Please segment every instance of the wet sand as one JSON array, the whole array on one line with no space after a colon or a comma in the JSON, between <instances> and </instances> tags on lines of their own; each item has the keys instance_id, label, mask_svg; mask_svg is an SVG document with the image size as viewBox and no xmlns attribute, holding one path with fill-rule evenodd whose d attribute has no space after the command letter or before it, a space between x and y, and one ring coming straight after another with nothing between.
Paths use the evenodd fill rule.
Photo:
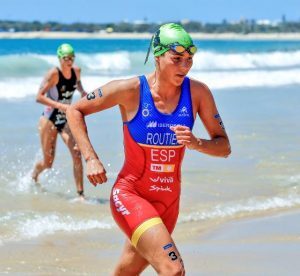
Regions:
<instances>
[{"instance_id":1,"label":"wet sand","mask_svg":"<svg viewBox=\"0 0 300 276\"><path fill-rule=\"evenodd\" d=\"M190 231L191 227L184 224L179 224L174 234L175 239L185 263L187 275L296 275L300 270L300 264L298 258L300 250L300 211L291 213L284 213L267 217L247 219L228 223L214 228L198 231L196 227ZM67 234L62 232L40 238L19 242L8 243L0 246L0 273L18 273L44 275L110 275L120 255L124 240L123 235L116 227L109 231L101 230ZM155 275L153 268L148 268L142 275Z\"/></svg>"},{"instance_id":2,"label":"wet sand","mask_svg":"<svg viewBox=\"0 0 300 276\"><path fill-rule=\"evenodd\" d=\"M203 235L196 236L197 243L188 243L183 247L181 251L184 257L187 270L187 275L298 275L300 268L299 258L300 246L300 212L295 213L284 213L267 217L257 218L228 223L218 228Z\"/></svg>"}]
</instances>

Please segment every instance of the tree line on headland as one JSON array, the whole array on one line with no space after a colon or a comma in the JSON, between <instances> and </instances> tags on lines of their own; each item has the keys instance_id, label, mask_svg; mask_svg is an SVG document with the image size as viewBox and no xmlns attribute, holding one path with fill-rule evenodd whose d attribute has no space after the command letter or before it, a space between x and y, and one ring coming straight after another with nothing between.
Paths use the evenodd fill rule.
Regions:
<instances>
[{"instance_id":1,"label":"tree line on headland","mask_svg":"<svg viewBox=\"0 0 300 276\"><path fill-rule=\"evenodd\" d=\"M124 33L152 33L157 29L160 24L156 23L141 22L129 23L131 22L109 23L72 23L46 22L34 21L30 22L18 21L0 20L0 32L27 32L38 31L61 32L86 32L90 33L101 32L111 33L109 32ZM254 33L293 33L300 32L300 21L286 21L284 16L280 22L273 22L266 20L248 20L246 19L235 22L229 22L224 20L220 23L203 23L195 21L188 21L188 20L177 22L183 25L188 32L217 33L239 33L243 34Z\"/></svg>"}]
</instances>

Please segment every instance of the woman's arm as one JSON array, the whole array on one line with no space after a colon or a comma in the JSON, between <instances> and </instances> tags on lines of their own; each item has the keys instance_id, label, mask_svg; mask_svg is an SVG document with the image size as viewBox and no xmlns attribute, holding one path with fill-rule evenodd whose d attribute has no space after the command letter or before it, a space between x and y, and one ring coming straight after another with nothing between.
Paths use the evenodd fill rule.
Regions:
<instances>
[{"instance_id":1,"label":"woman's arm","mask_svg":"<svg viewBox=\"0 0 300 276\"><path fill-rule=\"evenodd\" d=\"M51 99L52 98L47 97L46 94L49 90L49 89L57 84L58 80L58 73L56 68L53 68L47 73L42 82L39 89L36 97L36 101L39 103L64 111L66 111L67 105Z\"/></svg>"},{"instance_id":2,"label":"woman's arm","mask_svg":"<svg viewBox=\"0 0 300 276\"><path fill-rule=\"evenodd\" d=\"M227 157L231 153L231 149L229 140L227 135L221 118L219 114L212 94L208 87L202 83L191 80L192 98L194 103L193 105L202 121L211 139L204 139L195 137L189 128L184 126L176 126L171 129L175 132L179 144L186 145L190 149L194 149L200 152L214 156L223 157Z\"/></svg>"},{"instance_id":3,"label":"woman's arm","mask_svg":"<svg viewBox=\"0 0 300 276\"><path fill-rule=\"evenodd\" d=\"M76 85L77 85L76 89L80 92L82 98L83 97L87 95L87 93L84 89L82 85L81 78L81 68L77 66L74 66L74 68L77 80Z\"/></svg>"},{"instance_id":4,"label":"woman's arm","mask_svg":"<svg viewBox=\"0 0 300 276\"><path fill-rule=\"evenodd\" d=\"M101 184L107 181L106 173L103 165L100 161L90 141L84 117L87 115L112 107L119 104L123 109L128 109L132 101L132 90L133 92L132 84L136 84L137 80L120 80L118 81L113 81L103 86L98 88L91 92L74 104L68 107L67 113L67 120L73 135L87 164L87 177L93 185Z\"/></svg>"}]
</instances>

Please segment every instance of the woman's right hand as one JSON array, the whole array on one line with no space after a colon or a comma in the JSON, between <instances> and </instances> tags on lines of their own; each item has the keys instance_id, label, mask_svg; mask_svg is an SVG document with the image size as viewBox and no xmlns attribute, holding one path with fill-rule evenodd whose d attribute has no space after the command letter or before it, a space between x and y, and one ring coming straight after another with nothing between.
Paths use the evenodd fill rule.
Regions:
<instances>
[{"instance_id":1,"label":"woman's right hand","mask_svg":"<svg viewBox=\"0 0 300 276\"><path fill-rule=\"evenodd\" d=\"M58 103L57 108L58 109L64 112L65 113L66 112L69 105L60 103Z\"/></svg>"},{"instance_id":2,"label":"woman's right hand","mask_svg":"<svg viewBox=\"0 0 300 276\"><path fill-rule=\"evenodd\" d=\"M101 160L94 158L96 159L88 159L86 162L86 173L89 180L94 186L97 186L97 184L102 184L106 182L107 182L106 169L105 171L103 164L99 161Z\"/></svg>"}]
</instances>

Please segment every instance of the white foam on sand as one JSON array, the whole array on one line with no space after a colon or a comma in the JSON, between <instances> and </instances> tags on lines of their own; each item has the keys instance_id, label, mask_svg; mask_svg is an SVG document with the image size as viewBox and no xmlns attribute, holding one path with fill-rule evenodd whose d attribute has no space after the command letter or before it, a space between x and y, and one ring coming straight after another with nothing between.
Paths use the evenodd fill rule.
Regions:
<instances>
[{"instance_id":1,"label":"white foam on sand","mask_svg":"<svg viewBox=\"0 0 300 276\"><path fill-rule=\"evenodd\" d=\"M271 198L267 198L263 200L255 198L250 199L244 202L232 202L224 204L220 204L214 207L210 210L198 211L188 214L179 216L179 222L184 223L182 222L200 221L218 219L228 219L258 214L273 210L277 210L296 207L300 205L300 196L296 194L291 193L284 197L276 196Z\"/></svg>"},{"instance_id":2,"label":"white foam on sand","mask_svg":"<svg viewBox=\"0 0 300 276\"><path fill-rule=\"evenodd\" d=\"M86 231L94 229L110 229L115 226L111 219L112 218L94 219L82 219L74 217L70 215L64 215L57 213L48 213L44 214L40 213L14 211L12 212L8 212L0 216L0 221L3 227L9 228L9 231L4 231L7 233L0 234L0 240L5 241L17 241L30 239L38 237L44 235L50 235L59 232L75 232Z\"/></svg>"}]
</instances>

